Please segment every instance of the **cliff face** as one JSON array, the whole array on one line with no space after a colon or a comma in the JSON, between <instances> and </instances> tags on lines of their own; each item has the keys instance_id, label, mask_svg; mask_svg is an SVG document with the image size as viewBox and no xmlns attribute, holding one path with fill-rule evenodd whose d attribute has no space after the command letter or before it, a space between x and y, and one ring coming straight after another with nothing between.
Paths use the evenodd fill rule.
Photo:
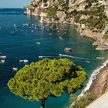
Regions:
<instances>
[{"instance_id":1,"label":"cliff face","mask_svg":"<svg viewBox=\"0 0 108 108\"><path fill-rule=\"evenodd\" d=\"M68 15L68 13L69 13L75 10L76 8L77 12L79 10L84 10L86 2L85 1L87 0L32 0L30 5L26 6L27 9L26 14L37 16L40 16L42 22L44 19L45 21L50 19L51 22L51 20L54 21L55 19L61 22L65 21L65 20Z\"/></svg>"},{"instance_id":2,"label":"cliff face","mask_svg":"<svg viewBox=\"0 0 108 108\"><path fill-rule=\"evenodd\" d=\"M41 23L42 22L44 21L48 23L59 23L57 22L64 23L69 23L74 24L78 26L78 30L81 34L89 37L97 41L92 45L96 45L97 46L97 50L104 50L108 49L108 13L108 0L32 0L30 5L27 6L27 9L26 14L37 16L41 17L40 18Z\"/></svg>"}]
</instances>

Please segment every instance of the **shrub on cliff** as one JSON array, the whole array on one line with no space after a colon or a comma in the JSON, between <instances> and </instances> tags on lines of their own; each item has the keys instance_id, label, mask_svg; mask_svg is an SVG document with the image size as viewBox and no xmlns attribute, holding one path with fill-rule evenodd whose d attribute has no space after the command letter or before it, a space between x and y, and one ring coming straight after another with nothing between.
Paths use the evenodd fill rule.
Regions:
<instances>
[{"instance_id":1,"label":"shrub on cliff","mask_svg":"<svg viewBox=\"0 0 108 108\"><path fill-rule=\"evenodd\" d=\"M45 100L50 96L58 97L62 95L64 91L65 93L66 91L69 95L70 94L74 92L81 87L84 82L86 79L86 75L84 70L80 66L76 66L73 62L67 59L44 59L37 62L31 64L19 70L13 78L9 80L8 85L9 88L11 92L15 94L17 96L19 96L27 100L36 101L37 99L37 101L41 100L41 108L44 108L45 106Z\"/></svg>"},{"instance_id":2,"label":"shrub on cliff","mask_svg":"<svg viewBox=\"0 0 108 108\"><path fill-rule=\"evenodd\" d=\"M75 97L74 104L69 108L85 108L97 98L98 97L94 94L92 93L88 93L78 99Z\"/></svg>"},{"instance_id":3,"label":"shrub on cliff","mask_svg":"<svg viewBox=\"0 0 108 108\"><path fill-rule=\"evenodd\" d=\"M47 11L47 16L50 18L52 18L56 16L57 8L56 6L50 6Z\"/></svg>"}]
</instances>

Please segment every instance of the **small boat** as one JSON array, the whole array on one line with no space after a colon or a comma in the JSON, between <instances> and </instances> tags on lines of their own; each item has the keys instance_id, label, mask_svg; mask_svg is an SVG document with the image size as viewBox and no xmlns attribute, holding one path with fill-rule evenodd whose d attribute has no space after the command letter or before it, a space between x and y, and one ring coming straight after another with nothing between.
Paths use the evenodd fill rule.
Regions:
<instances>
[{"instance_id":1,"label":"small boat","mask_svg":"<svg viewBox=\"0 0 108 108\"><path fill-rule=\"evenodd\" d=\"M64 40L60 35L59 39Z\"/></svg>"},{"instance_id":2,"label":"small boat","mask_svg":"<svg viewBox=\"0 0 108 108\"><path fill-rule=\"evenodd\" d=\"M71 52L72 50L72 48L65 48L64 51L67 52Z\"/></svg>"},{"instance_id":3,"label":"small boat","mask_svg":"<svg viewBox=\"0 0 108 108\"><path fill-rule=\"evenodd\" d=\"M96 57L96 59L99 59L102 60L106 58L102 57Z\"/></svg>"},{"instance_id":4,"label":"small boat","mask_svg":"<svg viewBox=\"0 0 108 108\"><path fill-rule=\"evenodd\" d=\"M86 61L86 63L90 63L90 61Z\"/></svg>"},{"instance_id":5,"label":"small boat","mask_svg":"<svg viewBox=\"0 0 108 108\"><path fill-rule=\"evenodd\" d=\"M7 57L5 56L0 56L1 59L5 59Z\"/></svg>"},{"instance_id":6,"label":"small boat","mask_svg":"<svg viewBox=\"0 0 108 108\"><path fill-rule=\"evenodd\" d=\"M19 69L14 67L13 66L13 71L17 71Z\"/></svg>"},{"instance_id":7,"label":"small boat","mask_svg":"<svg viewBox=\"0 0 108 108\"><path fill-rule=\"evenodd\" d=\"M36 44L40 45L40 42L36 42Z\"/></svg>"},{"instance_id":8,"label":"small boat","mask_svg":"<svg viewBox=\"0 0 108 108\"><path fill-rule=\"evenodd\" d=\"M43 56L39 56L38 58L43 58Z\"/></svg>"},{"instance_id":9,"label":"small boat","mask_svg":"<svg viewBox=\"0 0 108 108\"><path fill-rule=\"evenodd\" d=\"M0 63L3 64L5 63L5 60L1 60Z\"/></svg>"},{"instance_id":10,"label":"small boat","mask_svg":"<svg viewBox=\"0 0 108 108\"><path fill-rule=\"evenodd\" d=\"M26 59L22 60L19 60L20 63L24 62L22 63L26 63L30 62Z\"/></svg>"},{"instance_id":11,"label":"small boat","mask_svg":"<svg viewBox=\"0 0 108 108\"><path fill-rule=\"evenodd\" d=\"M12 25L15 27L13 28L17 28L16 24Z\"/></svg>"}]
</instances>

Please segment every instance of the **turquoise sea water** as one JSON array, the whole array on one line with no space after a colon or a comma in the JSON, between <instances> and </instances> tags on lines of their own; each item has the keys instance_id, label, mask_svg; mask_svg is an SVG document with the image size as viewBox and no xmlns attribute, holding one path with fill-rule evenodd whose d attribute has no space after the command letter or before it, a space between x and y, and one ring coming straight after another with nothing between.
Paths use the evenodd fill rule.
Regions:
<instances>
[{"instance_id":1,"label":"turquoise sea water","mask_svg":"<svg viewBox=\"0 0 108 108\"><path fill-rule=\"evenodd\" d=\"M75 29L72 25L66 24L48 25L44 24L40 24L38 20L34 17L31 17L23 15L23 10L17 9L3 9L1 10L0 11L0 56L6 56L5 62L4 64L0 64L0 108L39 108L40 104L41 103L35 102L30 102L26 101L21 98L14 95L10 92L7 86L7 82L10 78L14 76L15 72L14 70L13 72L13 67L20 69L21 67L25 66L25 63L20 63L19 60L23 60L26 59L30 61L26 64L28 64L34 61L40 60L39 56L44 57L54 58L58 58L59 54L63 54L67 56L70 60L72 60L77 64L83 66L87 72L88 78L94 69L95 69L105 61L106 60L100 60L95 58L98 57L102 57L107 58L108 56L108 52L104 51L95 51L95 47L93 46L92 45L92 40L81 36L77 33ZM69 101L69 97L68 95L64 93L60 98L55 98L49 97L46 103L46 107L49 108L65 108L67 105ZM72 52L67 54L63 51L65 47L70 47L72 48ZM81 90L78 92L77 93L81 93Z\"/></svg>"}]
</instances>

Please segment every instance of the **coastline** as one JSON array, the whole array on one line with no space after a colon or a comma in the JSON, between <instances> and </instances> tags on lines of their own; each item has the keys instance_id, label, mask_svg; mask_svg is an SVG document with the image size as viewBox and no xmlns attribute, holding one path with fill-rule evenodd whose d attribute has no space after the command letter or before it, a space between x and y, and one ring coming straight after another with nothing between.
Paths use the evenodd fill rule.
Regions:
<instances>
[{"instance_id":1,"label":"coastline","mask_svg":"<svg viewBox=\"0 0 108 108\"><path fill-rule=\"evenodd\" d=\"M77 26L77 32L79 32L81 36L84 36L93 40L95 41L91 44L94 46L96 46L96 50L98 50L103 51L108 50L108 44L103 38L102 33L98 32L94 32L91 30L84 27L84 28L80 26L84 26L78 23L75 23L74 21L70 23L76 26Z\"/></svg>"},{"instance_id":2,"label":"coastline","mask_svg":"<svg viewBox=\"0 0 108 108\"><path fill-rule=\"evenodd\" d=\"M94 42L95 43L91 44L96 46L96 50L108 50L108 42L105 38L106 35L107 37L108 25L108 16L106 6L108 2L108 1L105 1L105 3L99 2L99 0L93 1L90 4L88 1L84 0L77 0L73 1L69 0L68 2L62 2L50 0L44 1L37 1L33 0L30 4L25 7L26 9L26 11L24 13L31 16L36 16L40 18L40 23L63 23L69 23L69 24L77 26L77 31L81 34L79 35L84 36L90 38L94 40ZM97 20L96 22L94 21ZM100 21L101 20L103 21Z\"/></svg>"},{"instance_id":3,"label":"coastline","mask_svg":"<svg viewBox=\"0 0 108 108\"><path fill-rule=\"evenodd\" d=\"M97 95L97 97L98 97L104 94L108 89L108 80L106 79L108 75L108 59L102 64L103 65L94 70L89 79L88 84L87 82L86 86L82 92L78 97L82 96L87 93L91 92ZM104 40L102 37L102 33L97 32L93 32L93 31L88 29L84 29L81 27L82 25L78 23L75 23L73 19L70 23L67 21L68 22L63 21L65 22L60 22L56 21L50 22L46 20L44 21L47 23L63 23L63 24L67 23L72 25L76 26L77 33L78 32L79 32L81 36L85 36L85 37L93 39L94 41L92 45L95 45L96 46L96 50L108 50L108 45ZM42 22L40 21L40 23L44 23ZM74 103L70 104L73 105L73 104Z\"/></svg>"},{"instance_id":4,"label":"coastline","mask_svg":"<svg viewBox=\"0 0 108 108\"><path fill-rule=\"evenodd\" d=\"M97 74L96 78L91 85L88 91L86 92L92 92L98 96L96 97L99 97L104 94L104 93L108 91L108 78L107 80L108 74L108 63L107 64L101 69L99 74ZM108 62L108 59L107 61Z\"/></svg>"},{"instance_id":5,"label":"coastline","mask_svg":"<svg viewBox=\"0 0 108 108\"><path fill-rule=\"evenodd\" d=\"M87 94L91 93L95 94L97 98L98 98L104 94L108 91L108 78L107 80L108 76L108 59L103 63L102 64L102 65L94 70L91 75L87 83L85 88L83 89L81 93L78 97L77 99L79 100L80 98ZM70 107L74 105L74 101L70 106Z\"/></svg>"},{"instance_id":6,"label":"coastline","mask_svg":"<svg viewBox=\"0 0 108 108\"><path fill-rule=\"evenodd\" d=\"M95 70L93 72L90 77L88 82L86 86L82 92L79 96L79 97L85 95L83 94L91 92L97 95L97 97L101 96L103 94L107 91L108 91L108 79L107 81L108 73L108 59L101 65L103 66L101 66Z\"/></svg>"},{"instance_id":7,"label":"coastline","mask_svg":"<svg viewBox=\"0 0 108 108\"><path fill-rule=\"evenodd\" d=\"M78 31L82 37L83 36L91 39L95 41L91 44L94 46L96 46L96 50L98 50L103 51L108 50L108 42L106 42L103 38L102 33L98 32L93 32L92 30L88 29L87 30L84 26L84 29L82 26L84 25L82 25L79 23L75 23L75 21L74 20L70 20L75 18L73 17L74 18L69 19L66 21L59 21L53 20L49 21L47 17L44 21L42 20L40 20L40 23L44 23L51 24L55 23L56 24L60 23L63 24L68 24L76 26L77 33ZM35 16L36 17L40 17L38 15L32 14L32 15L28 13L26 13L26 15Z\"/></svg>"}]
</instances>

